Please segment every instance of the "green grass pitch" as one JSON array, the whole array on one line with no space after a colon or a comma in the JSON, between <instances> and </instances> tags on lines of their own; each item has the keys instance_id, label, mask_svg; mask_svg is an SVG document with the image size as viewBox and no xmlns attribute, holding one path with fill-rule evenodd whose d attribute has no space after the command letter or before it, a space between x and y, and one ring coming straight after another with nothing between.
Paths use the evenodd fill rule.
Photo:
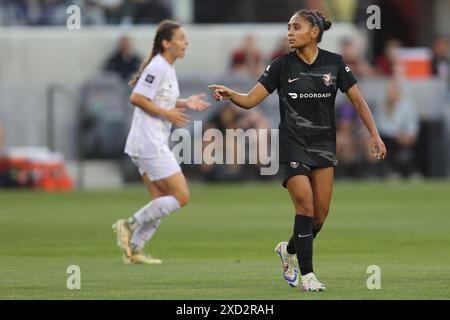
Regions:
<instances>
[{"instance_id":1,"label":"green grass pitch","mask_svg":"<svg viewBox=\"0 0 450 320\"><path fill-rule=\"evenodd\" d=\"M133 187L118 191L93 191L65 193L18 192L1 190L0 196L0 299L450 299L450 182L436 181L419 184L391 184L360 182L336 182L329 218L315 242L315 271L319 279L327 285L327 291L320 293L303 293L297 288L289 288L282 279L280 262L273 250L278 241L287 240L292 230L294 212L287 193L278 183L215 185L191 185L191 201L188 206L165 219L146 251L163 260L163 265L123 265L110 226L119 217L127 217L149 200L144 187ZM66 289L66 270L69 265L78 265L81 269L81 290ZM378 265L381 269L381 290L369 290L365 284L369 275L366 271L369 265Z\"/></svg>"}]
</instances>

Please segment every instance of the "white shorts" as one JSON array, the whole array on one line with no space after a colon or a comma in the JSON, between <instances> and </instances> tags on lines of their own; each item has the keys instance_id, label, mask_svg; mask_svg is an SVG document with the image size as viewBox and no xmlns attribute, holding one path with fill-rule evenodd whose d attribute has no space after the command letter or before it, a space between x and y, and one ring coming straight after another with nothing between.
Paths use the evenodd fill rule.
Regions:
<instances>
[{"instance_id":1,"label":"white shorts","mask_svg":"<svg viewBox=\"0 0 450 320\"><path fill-rule=\"evenodd\" d=\"M148 177L150 181L155 181L167 178L182 170L175 157L172 153L166 153L163 157L155 158L144 158L131 156L131 159L138 169L141 175L145 173Z\"/></svg>"}]
</instances>

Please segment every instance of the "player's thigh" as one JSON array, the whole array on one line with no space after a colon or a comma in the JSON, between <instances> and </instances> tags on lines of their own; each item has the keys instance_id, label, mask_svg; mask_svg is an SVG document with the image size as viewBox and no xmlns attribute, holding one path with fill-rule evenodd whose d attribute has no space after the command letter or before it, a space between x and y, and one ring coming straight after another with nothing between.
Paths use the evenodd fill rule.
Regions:
<instances>
[{"instance_id":1,"label":"player's thigh","mask_svg":"<svg viewBox=\"0 0 450 320\"><path fill-rule=\"evenodd\" d=\"M287 188L295 208L297 214L300 214L309 216L313 216L313 195L309 176L303 175L296 175L289 178L286 183Z\"/></svg>"},{"instance_id":2,"label":"player's thigh","mask_svg":"<svg viewBox=\"0 0 450 320\"><path fill-rule=\"evenodd\" d=\"M179 201L181 205L185 204L189 196L186 179L185 179L180 167L174 156L171 152L165 152L159 156L161 157L149 158L132 157L133 161L138 168L143 177L144 182L152 197L167 195L174 195Z\"/></svg>"},{"instance_id":3,"label":"player's thigh","mask_svg":"<svg viewBox=\"0 0 450 320\"><path fill-rule=\"evenodd\" d=\"M147 174L144 173L142 176L144 183L151 197L151 199L155 199L159 197L167 195L164 191L160 189L148 178Z\"/></svg>"},{"instance_id":4,"label":"player's thigh","mask_svg":"<svg viewBox=\"0 0 450 320\"><path fill-rule=\"evenodd\" d=\"M159 180L152 181L158 189L162 191L165 195L172 195L176 197L182 207L189 201L189 191L187 182L185 177L183 173L180 171L166 178Z\"/></svg>"},{"instance_id":5,"label":"player's thigh","mask_svg":"<svg viewBox=\"0 0 450 320\"><path fill-rule=\"evenodd\" d=\"M311 186L313 195L314 215L316 222L322 224L325 220L328 214L330 206L332 194L334 177L334 167L327 167L325 168L318 168L312 171L311 176Z\"/></svg>"}]
</instances>

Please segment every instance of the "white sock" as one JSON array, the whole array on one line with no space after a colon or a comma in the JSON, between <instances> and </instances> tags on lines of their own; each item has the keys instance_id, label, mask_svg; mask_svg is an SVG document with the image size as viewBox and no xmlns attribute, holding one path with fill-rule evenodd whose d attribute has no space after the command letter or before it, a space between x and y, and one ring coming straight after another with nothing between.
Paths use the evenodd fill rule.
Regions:
<instances>
[{"instance_id":1,"label":"white sock","mask_svg":"<svg viewBox=\"0 0 450 320\"><path fill-rule=\"evenodd\" d=\"M177 210L181 207L177 199L174 196L170 195L157 198L153 200L149 203L143 207L131 217L136 221L139 226L145 223L152 223L164 217Z\"/></svg>"},{"instance_id":2,"label":"white sock","mask_svg":"<svg viewBox=\"0 0 450 320\"><path fill-rule=\"evenodd\" d=\"M153 236L156 231L160 225L161 224L161 220L159 219L152 223L144 223L139 226L138 227L133 234L131 241L130 240L132 247L133 245L138 249L142 249L145 245L145 243L149 241Z\"/></svg>"}]
</instances>

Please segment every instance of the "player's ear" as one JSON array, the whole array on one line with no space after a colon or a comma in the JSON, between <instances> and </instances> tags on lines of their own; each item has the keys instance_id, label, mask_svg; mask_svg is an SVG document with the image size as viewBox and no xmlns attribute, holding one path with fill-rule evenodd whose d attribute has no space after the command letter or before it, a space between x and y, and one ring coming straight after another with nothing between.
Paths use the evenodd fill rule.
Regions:
<instances>
[{"instance_id":1,"label":"player's ear","mask_svg":"<svg viewBox=\"0 0 450 320\"><path fill-rule=\"evenodd\" d=\"M163 40L162 41L162 45L164 50L166 50L170 48L170 41L169 41L165 39Z\"/></svg>"},{"instance_id":2,"label":"player's ear","mask_svg":"<svg viewBox=\"0 0 450 320\"><path fill-rule=\"evenodd\" d=\"M314 25L312 28L311 34L313 36L311 37L317 40L319 36L320 30L318 26Z\"/></svg>"}]
</instances>

